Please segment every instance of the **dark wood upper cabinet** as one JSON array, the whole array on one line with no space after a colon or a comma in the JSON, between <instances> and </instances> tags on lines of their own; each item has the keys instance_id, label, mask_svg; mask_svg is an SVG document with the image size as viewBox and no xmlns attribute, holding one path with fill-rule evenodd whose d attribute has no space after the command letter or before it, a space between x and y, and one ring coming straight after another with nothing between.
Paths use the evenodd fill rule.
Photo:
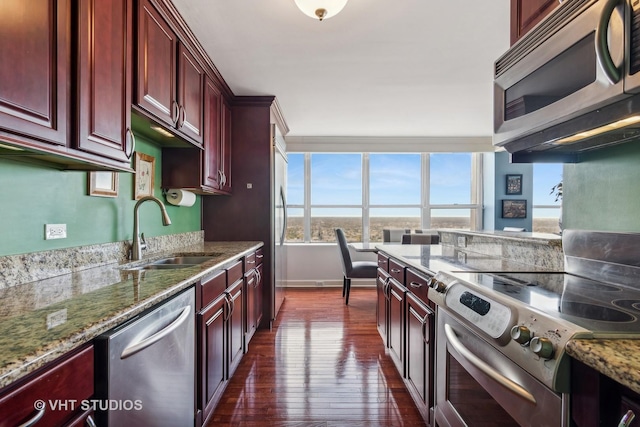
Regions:
<instances>
[{"instance_id":1,"label":"dark wood upper cabinet","mask_svg":"<svg viewBox=\"0 0 640 427\"><path fill-rule=\"evenodd\" d=\"M69 145L70 89L70 0L2 0L0 4L0 83L0 136L12 136L17 135L21 142L38 147L38 141L61 146Z\"/></svg>"},{"instance_id":2,"label":"dark wood upper cabinet","mask_svg":"<svg viewBox=\"0 0 640 427\"><path fill-rule=\"evenodd\" d=\"M203 142L203 114L204 68L184 43L180 41L176 33L148 0L140 0L139 5L138 16L136 90L136 104L168 127L198 144Z\"/></svg>"},{"instance_id":3,"label":"dark wood upper cabinet","mask_svg":"<svg viewBox=\"0 0 640 427\"><path fill-rule=\"evenodd\" d=\"M128 161L133 153L134 145L131 131L132 55L132 29L133 15L132 0L103 1L99 0L83 0L79 2L78 78L78 149L122 161Z\"/></svg>"},{"instance_id":4,"label":"dark wood upper cabinet","mask_svg":"<svg viewBox=\"0 0 640 427\"><path fill-rule=\"evenodd\" d=\"M203 143L203 104L204 96L203 94L205 75L203 68L184 45L180 43L179 48L178 78L179 84L178 88L179 110L178 126L180 130L191 138L199 143Z\"/></svg>"},{"instance_id":5,"label":"dark wood upper cabinet","mask_svg":"<svg viewBox=\"0 0 640 427\"><path fill-rule=\"evenodd\" d=\"M561 3L557 0L511 0L510 38L511 46L515 43L538 23Z\"/></svg>"},{"instance_id":6,"label":"dark wood upper cabinet","mask_svg":"<svg viewBox=\"0 0 640 427\"><path fill-rule=\"evenodd\" d=\"M166 188L185 188L200 194L230 194L231 186L230 163L231 159L230 120L230 109L221 92L213 81L207 77L204 85L203 150L196 148L163 148L162 175L162 186Z\"/></svg>"}]
</instances>

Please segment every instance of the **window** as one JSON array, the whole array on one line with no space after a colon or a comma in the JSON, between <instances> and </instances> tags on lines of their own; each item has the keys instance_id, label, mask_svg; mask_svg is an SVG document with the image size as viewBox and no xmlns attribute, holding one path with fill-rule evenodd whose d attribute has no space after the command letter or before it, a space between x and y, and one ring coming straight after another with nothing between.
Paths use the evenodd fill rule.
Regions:
<instances>
[{"instance_id":1,"label":"window","mask_svg":"<svg viewBox=\"0 0 640 427\"><path fill-rule=\"evenodd\" d=\"M555 186L562 182L563 164L543 164L533 164L533 196L532 219L534 232L555 233L560 233L559 222L561 211L561 195L559 198L554 190Z\"/></svg>"},{"instance_id":2,"label":"window","mask_svg":"<svg viewBox=\"0 0 640 427\"><path fill-rule=\"evenodd\" d=\"M334 228L344 228L348 241L381 242L384 228L416 229L433 227L475 229L481 208L481 204L474 189L481 179L479 173L480 155L465 153L289 153L288 180L288 217L287 242L335 242Z\"/></svg>"}]
</instances>

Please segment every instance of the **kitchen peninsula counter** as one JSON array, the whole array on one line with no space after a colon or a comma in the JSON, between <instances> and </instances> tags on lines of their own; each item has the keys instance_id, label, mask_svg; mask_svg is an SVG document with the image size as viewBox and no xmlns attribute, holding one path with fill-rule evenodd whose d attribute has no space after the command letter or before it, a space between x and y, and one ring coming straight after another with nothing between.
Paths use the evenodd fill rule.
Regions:
<instances>
[{"instance_id":1,"label":"kitchen peninsula counter","mask_svg":"<svg viewBox=\"0 0 640 427\"><path fill-rule=\"evenodd\" d=\"M0 293L0 387L4 387L70 351L90 341L97 336L128 320L168 298L193 285L210 272L228 267L241 257L263 246L263 242L205 242L170 250L170 253L155 253L151 259L127 264L114 263L2 289ZM139 270L125 269L156 259L179 254L186 255L215 255L211 260L200 265L177 269Z\"/></svg>"},{"instance_id":2,"label":"kitchen peninsula counter","mask_svg":"<svg viewBox=\"0 0 640 427\"><path fill-rule=\"evenodd\" d=\"M567 354L579 361L632 390L640 394L640 339L575 339L568 342L566 348Z\"/></svg>"}]
</instances>

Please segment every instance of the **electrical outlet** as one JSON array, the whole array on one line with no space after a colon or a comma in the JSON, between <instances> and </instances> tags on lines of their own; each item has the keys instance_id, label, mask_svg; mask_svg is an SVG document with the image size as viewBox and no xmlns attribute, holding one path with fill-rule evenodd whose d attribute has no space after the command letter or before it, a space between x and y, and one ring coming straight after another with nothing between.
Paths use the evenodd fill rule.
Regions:
<instances>
[{"instance_id":1,"label":"electrical outlet","mask_svg":"<svg viewBox=\"0 0 640 427\"><path fill-rule=\"evenodd\" d=\"M56 239L62 239L67 238L67 233L66 224L45 224L45 240Z\"/></svg>"}]
</instances>

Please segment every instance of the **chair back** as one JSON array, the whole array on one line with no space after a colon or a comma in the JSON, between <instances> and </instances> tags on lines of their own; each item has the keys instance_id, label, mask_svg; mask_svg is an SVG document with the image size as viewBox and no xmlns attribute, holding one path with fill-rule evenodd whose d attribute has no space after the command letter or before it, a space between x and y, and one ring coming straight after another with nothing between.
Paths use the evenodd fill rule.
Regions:
<instances>
[{"instance_id":1,"label":"chair back","mask_svg":"<svg viewBox=\"0 0 640 427\"><path fill-rule=\"evenodd\" d=\"M335 231L336 235L336 239L338 246L342 263L343 273L345 277L349 277L350 273L352 269L352 262L346 238L344 231L340 228L336 228Z\"/></svg>"}]
</instances>

